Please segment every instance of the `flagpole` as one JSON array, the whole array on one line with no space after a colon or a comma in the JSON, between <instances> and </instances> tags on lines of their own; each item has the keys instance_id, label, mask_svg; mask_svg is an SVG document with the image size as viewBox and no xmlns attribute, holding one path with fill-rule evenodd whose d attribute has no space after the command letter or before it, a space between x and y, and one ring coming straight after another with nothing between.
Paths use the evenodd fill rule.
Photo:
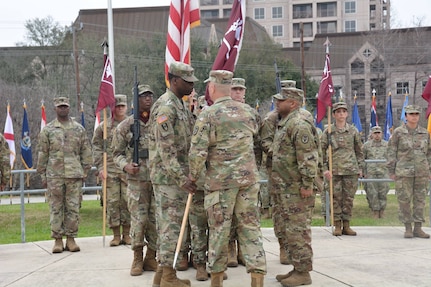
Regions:
<instances>
[{"instance_id":1,"label":"flagpole","mask_svg":"<svg viewBox=\"0 0 431 287\"><path fill-rule=\"evenodd\" d=\"M106 150L107 144L107 117L106 106L103 110L103 174L104 176L102 182L103 210L102 231L103 243L103 247L105 247L106 227L107 195L106 185L107 183L107 154ZM106 41L106 39L102 44L104 51L104 55L107 55L108 51L107 52L108 45ZM107 57L104 57L106 63Z\"/></svg>"},{"instance_id":2,"label":"flagpole","mask_svg":"<svg viewBox=\"0 0 431 287\"><path fill-rule=\"evenodd\" d=\"M107 14L108 22L108 33L109 51L109 55L111 64L112 72L112 81L114 89L114 95L115 93L115 68L114 47L114 41L113 22L113 18L112 1L108 0L108 11L107 9L108 16Z\"/></svg>"}]
</instances>

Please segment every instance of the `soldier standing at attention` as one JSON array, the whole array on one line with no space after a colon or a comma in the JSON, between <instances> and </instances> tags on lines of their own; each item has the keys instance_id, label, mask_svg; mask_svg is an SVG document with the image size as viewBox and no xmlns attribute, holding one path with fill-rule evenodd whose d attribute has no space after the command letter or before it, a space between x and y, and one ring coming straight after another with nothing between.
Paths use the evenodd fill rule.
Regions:
<instances>
[{"instance_id":1,"label":"soldier standing at attention","mask_svg":"<svg viewBox=\"0 0 431 287\"><path fill-rule=\"evenodd\" d=\"M424 238L430 238L430 235L426 233L422 230L422 223L425 222L424 215L424 210L426 202L426 195L428 190L430 177L431 153L431 145L430 136L427 130L419 125L420 111L419 106L409 105L405 107L405 113L406 123L395 129L388 143L387 160L387 164L390 178L395 181L395 185L396 193L399 205L399 220L405 224L405 229L404 238L411 238L415 237ZM412 222L414 222L414 229L412 232Z\"/></svg>"},{"instance_id":2,"label":"soldier standing at attention","mask_svg":"<svg viewBox=\"0 0 431 287\"><path fill-rule=\"evenodd\" d=\"M93 151L93 162L97 169L99 178L103 181L106 177L107 207L107 214L109 225L113 232L114 238L110 242L110 246L119 246L121 243L131 245L131 239L129 235L130 229L130 214L127 207L127 185L126 174L115 165L113 158L113 152L111 144L116 127L126 118L127 108L127 95L115 95L115 107L113 115L113 120L109 119L107 122L107 131L108 131L106 143L107 163L107 176L103 172L103 154L104 150L103 129L103 121L95 130L92 141ZM121 226L123 237L121 240Z\"/></svg>"},{"instance_id":3,"label":"soldier standing at attention","mask_svg":"<svg viewBox=\"0 0 431 287\"><path fill-rule=\"evenodd\" d=\"M318 172L319 158L319 139L313 121L299 111L303 101L303 91L296 88L282 88L281 92L275 95L277 111L281 116L275 136L272 148L272 169L273 187L280 206L280 215L285 223L285 235L292 265L295 269L284 275L277 275L276 279L284 286L310 285L312 281L309 272L312 268L311 226L312 209L314 205L314 198L313 185Z\"/></svg>"},{"instance_id":4,"label":"soldier standing at attention","mask_svg":"<svg viewBox=\"0 0 431 287\"><path fill-rule=\"evenodd\" d=\"M332 112L336 122L331 127L331 135L326 128L321 137L324 165L324 175L328 180L333 179L333 208L335 229L333 233L334 236L348 235L355 236L356 232L350 228L350 222L352 215L353 201L357 189L358 177L362 177L363 164L364 162L361 139L358 131L353 125L349 125L346 120L348 115L346 102L338 102L333 105ZM332 170L329 171L327 151L329 144L329 137L331 138L332 148Z\"/></svg>"},{"instance_id":5,"label":"soldier standing at attention","mask_svg":"<svg viewBox=\"0 0 431 287\"><path fill-rule=\"evenodd\" d=\"M59 97L54 100L55 109L57 118L44 127L39 135L39 149L37 165L37 171L40 175L42 180L42 184L47 190L50 213L51 237L55 239L55 244L52 251L54 253L62 253L64 248L62 239L63 235L67 237L65 249L72 252L76 252L81 250L74 240L78 232L79 218L80 198L82 190L82 185L91 167L92 161L92 153L86 131L81 125L69 117L69 108L70 106L68 97Z\"/></svg>"},{"instance_id":6,"label":"soldier standing at attention","mask_svg":"<svg viewBox=\"0 0 431 287\"><path fill-rule=\"evenodd\" d=\"M389 191L389 184L386 182L370 182L366 184L366 192L369 205L375 219L383 218L387 200L387 195ZM371 130L371 135L372 139L368 140L363 146L364 159L386 159L386 157L388 142L382 139L382 130L380 126L374 126ZM385 162L381 163L368 163L364 164L365 168L364 178L381 179L388 178L388 171Z\"/></svg>"},{"instance_id":7,"label":"soldier standing at attention","mask_svg":"<svg viewBox=\"0 0 431 287\"><path fill-rule=\"evenodd\" d=\"M127 174L127 193L128 207L131 218L131 227L130 234L132 239L131 248L134 252L134 259L129 273L133 276L140 276L144 271L156 271L157 267L156 257L157 241L157 236L154 209L154 198L151 181L149 176L148 141L150 130L149 116L154 94L149 85L138 85L139 109L135 111L140 113L139 122L140 126L139 145L139 163L133 163L133 156L134 146L132 128L134 121L134 115L128 117L117 126L112 142L114 161L118 168ZM143 247L147 244L147 249L145 259L143 259Z\"/></svg>"},{"instance_id":8,"label":"soldier standing at attention","mask_svg":"<svg viewBox=\"0 0 431 287\"><path fill-rule=\"evenodd\" d=\"M194 82L198 81L194 74L194 70L190 65L179 62L172 62L168 70L169 88L155 103L152 109L150 122L152 130L150 137L150 149L151 179L155 193L157 230L159 235L158 253L159 267L152 283L161 287L175 287L190 286L190 281L177 279L176 270L172 267L181 225L185 210L188 193L196 192L196 184L189 179L188 153L194 121L192 113L182 100L183 96L192 94Z\"/></svg>"},{"instance_id":9,"label":"soldier standing at attention","mask_svg":"<svg viewBox=\"0 0 431 287\"><path fill-rule=\"evenodd\" d=\"M0 166L0 172L1 176L0 185L0 189L2 192L9 183L10 177L10 151L7 142L2 134L0 134L0 161L1 159Z\"/></svg>"},{"instance_id":10,"label":"soldier standing at attention","mask_svg":"<svg viewBox=\"0 0 431 287\"><path fill-rule=\"evenodd\" d=\"M259 175L253 150L254 137L258 132L258 125L255 117L247 105L234 101L230 96L230 91L233 73L219 69L211 71L207 80L209 94L214 104L203 111L199 116L193 131L192 144L189 154L190 170L190 179L196 182L206 165L205 184L205 208L208 214L209 236L208 267L211 273L211 287L223 287L223 274L227 267L227 254L232 222L236 218L238 242L244 255L247 273L251 273L251 287L263 287L263 282L266 271L266 261L262 238L258 202L259 182Z\"/></svg>"}]
</instances>

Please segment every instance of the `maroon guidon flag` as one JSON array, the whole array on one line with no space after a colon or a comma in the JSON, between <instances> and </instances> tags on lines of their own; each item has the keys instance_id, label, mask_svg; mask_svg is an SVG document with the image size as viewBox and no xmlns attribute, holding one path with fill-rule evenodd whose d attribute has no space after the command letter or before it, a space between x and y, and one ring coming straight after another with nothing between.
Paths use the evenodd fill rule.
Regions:
<instances>
[{"instance_id":1,"label":"maroon guidon flag","mask_svg":"<svg viewBox=\"0 0 431 287\"><path fill-rule=\"evenodd\" d=\"M431 75L430 75L427 82L422 94L422 98L427 101L428 105L426 113L426 118L428 118L431 112Z\"/></svg>"},{"instance_id":2,"label":"maroon guidon flag","mask_svg":"<svg viewBox=\"0 0 431 287\"><path fill-rule=\"evenodd\" d=\"M115 106L114 88L113 83L111 63L109 57L106 57L103 73L101 81L98 100L97 107L95 112L97 113L107 107L110 107L111 111L111 113L113 113Z\"/></svg>"},{"instance_id":3,"label":"maroon guidon flag","mask_svg":"<svg viewBox=\"0 0 431 287\"><path fill-rule=\"evenodd\" d=\"M328 106L332 106L331 98L334 93L334 89L333 85L331 72L330 67L329 46L330 44L328 38L324 44L326 47L326 52L325 63L323 72L322 77L319 88L317 100L317 118L315 122L320 123L325 116L326 112Z\"/></svg>"}]
</instances>

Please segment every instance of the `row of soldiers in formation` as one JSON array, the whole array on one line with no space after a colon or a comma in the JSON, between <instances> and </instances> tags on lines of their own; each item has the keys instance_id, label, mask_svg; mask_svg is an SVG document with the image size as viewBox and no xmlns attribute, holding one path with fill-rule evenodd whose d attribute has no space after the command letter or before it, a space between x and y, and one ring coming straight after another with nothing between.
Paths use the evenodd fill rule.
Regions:
<instances>
[{"instance_id":1,"label":"row of soldiers in formation","mask_svg":"<svg viewBox=\"0 0 431 287\"><path fill-rule=\"evenodd\" d=\"M347 105L342 102L333 105L334 123L320 134L314 125L313 115L300 108L305 94L291 81L285 81L281 92L273 96L278 109L268 114L262 122L254 109L244 103L245 79L234 78L231 72L219 70L211 71L206 83L210 98L215 103L208 107L203 101L195 100L192 111L182 98L193 93L194 82L198 80L191 65L175 62L169 66L169 89L153 103L154 94L149 85L139 85L139 110L140 120L139 163L133 163L132 116L127 117L127 96L117 94L113 118L107 122L108 132L108 145L103 142L103 123L96 129L91 150L84 128L69 117L69 101L63 96L54 101L57 118L43 129L39 136L39 149L37 169L48 192L50 211L51 236L55 239L53 253L81 250L74 240L78 231L80 195L82 185L92 164L97 167L99 177L106 180L108 221L114 235L110 245L131 244L134 256L130 273L136 276L147 270L156 271L152 286L191 286L190 280L178 278L172 264L188 195L193 194L189 215L191 245L197 280L208 280L208 271L211 276L211 286L222 286L228 262L228 255L234 246L228 242L237 241L242 260L251 276L251 286L262 286L266 268L265 252L263 248L258 204L259 196L258 149L263 150L267 156L266 164L273 207L274 231L280 243L280 263L294 265L290 272L275 277L284 286L311 285L310 271L312 270L311 221L316 192L321 190L322 175L333 182L334 235L357 235L350 227L354 195L358 178L363 174L363 151L359 134L355 128L347 123ZM426 188L424 184L428 182L431 145L428 132L417 125L419 111L413 105L405 108L407 124L395 130L388 147L388 173L396 182L401 221L406 225L405 237L429 237L421 228ZM103 168L104 146L108 156L108 167L106 175ZM328 148L332 148L332 170L329 169ZM148 246L144 258L143 247ZM412 221L416 226L412 232Z\"/></svg>"}]
</instances>

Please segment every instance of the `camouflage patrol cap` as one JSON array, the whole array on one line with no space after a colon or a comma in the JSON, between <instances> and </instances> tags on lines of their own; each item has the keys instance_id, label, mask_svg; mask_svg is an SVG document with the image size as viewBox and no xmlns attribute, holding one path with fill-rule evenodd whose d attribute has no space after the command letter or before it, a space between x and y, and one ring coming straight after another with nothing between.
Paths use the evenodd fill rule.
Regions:
<instances>
[{"instance_id":1,"label":"camouflage patrol cap","mask_svg":"<svg viewBox=\"0 0 431 287\"><path fill-rule=\"evenodd\" d=\"M282 100L291 99L295 100L299 102L302 102L304 97L304 92L300 89L298 89L294 87L289 87L287 88L282 88L280 92L280 93L274 95L273 97L278 100Z\"/></svg>"},{"instance_id":2,"label":"camouflage patrol cap","mask_svg":"<svg viewBox=\"0 0 431 287\"><path fill-rule=\"evenodd\" d=\"M241 88L246 89L245 83L245 79L241 78L233 78L232 80L232 84L231 88Z\"/></svg>"},{"instance_id":3,"label":"camouflage patrol cap","mask_svg":"<svg viewBox=\"0 0 431 287\"><path fill-rule=\"evenodd\" d=\"M338 103L334 103L332 109L333 114L336 110L341 109L345 109L346 111L348 110L347 105L345 102L336 102Z\"/></svg>"},{"instance_id":4,"label":"camouflage patrol cap","mask_svg":"<svg viewBox=\"0 0 431 287\"><path fill-rule=\"evenodd\" d=\"M154 95L154 93L150 86L151 85L140 84L142 85L138 85L138 95L140 96L144 94L145 93L150 93Z\"/></svg>"},{"instance_id":5,"label":"camouflage patrol cap","mask_svg":"<svg viewBox=\"0 0 431 287\"><path fill-rule=\"evenodd\" d=\"M232 83L233 73L229 71L225 70L211 70L209 74L209 78L204 81L204 83L211 82L224 85L231 85Z\"/></svg>"},{"instance_id":6,"label":"camouflage patrol cap","mask_svg":"<svg viewBox=\"0 0 431 287\"><path fill-rule=\"evenodd\" d=\"M292 87L295 88L296 86L296 81L292 80L284 80L280 82L282 88Z\"/></svg>"},{"instance_id":7,"label":"camouflage patrol cap","mask_svg":"<svg viewBox=\"0 0 431 287\"><path fill-rule=\"evenodd\" d=\"M175 61L170 64L168 72L169 73L173 75L181 78L185 81L189 82L193 82L200 81L195 77L194 73L194 69L188 64L176 61Z\"/></svg>"},{"instance_id":8,"label":"camouflage patrol cap","mask_svg":"<svg viewBox=\"0 0 431 287\"><path fill-rule=\"evenodd\" d=\"M62 106L66 106L70 107L69 98L65 97L59 97L54 99L54 103L55 107Z\"/></svg>"},{"instance_id":9,"label":"camouflage patrol cap","mask_svg":"<svg viewBox=\"0 0 431 287\"><path fill-rule=\"evenodd\" d=\"M382 132L382 128L379 126L375 126L371 128L371 132L374 133L381 133Z\"/></svg>"},{"instance_id":10,"label":"camouflage patrol cap","mask_svg":"<svg viewBox=\"0 0 431 287\"><path fill-rule=\"evenodd\" d=\"M115 97L115 106L126 106L127 104L127 96L122 94L116 94Z\"/></svg>"},{"instance_id":11,"label":"camouflage patrol cap","mask_svg":"<svg viewBox=\"0 0 431 287\"><path fill-rule=\"evenodd\" d=\"M420 113L420 108L418 106L412 105L408 105L404 108L405 114L419 113L420 115L421 111Z\"/></svg>"}]
</instances>

